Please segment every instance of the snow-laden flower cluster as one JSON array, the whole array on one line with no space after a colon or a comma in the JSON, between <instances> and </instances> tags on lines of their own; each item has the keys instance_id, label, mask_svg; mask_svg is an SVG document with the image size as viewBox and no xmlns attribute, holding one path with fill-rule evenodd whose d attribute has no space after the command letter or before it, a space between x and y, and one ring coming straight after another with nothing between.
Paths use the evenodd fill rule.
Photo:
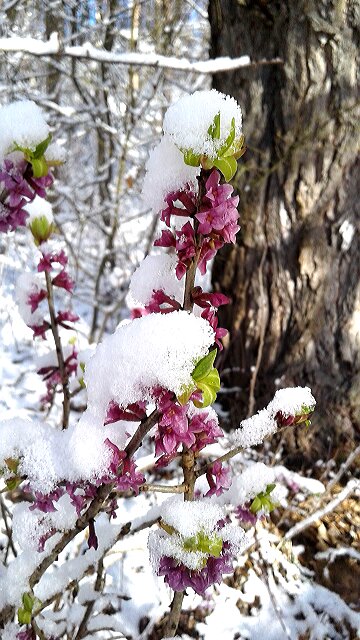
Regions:
<instances>
[{"instance_id":1,"label":"snow-laden flower cluster","mask_svg":"<svg viewBox=\"0 0 360 640\"><path fill-rule=\"evenodd\" d=\"M202 594L212 584L221 582L223 574L231 572L234 558L240 551L246 540L243 530L226 523L226 515L223 509L219 506L206 499L200 501L186 502L177 498L173 498L163 503L161 511L161 525L162 529L152 532L149 537L149 546L150 558L156 573L164 576L166 581L173 590L181 591L189 587L193 588L197 593Z\"/></svg>"}]
</instances>

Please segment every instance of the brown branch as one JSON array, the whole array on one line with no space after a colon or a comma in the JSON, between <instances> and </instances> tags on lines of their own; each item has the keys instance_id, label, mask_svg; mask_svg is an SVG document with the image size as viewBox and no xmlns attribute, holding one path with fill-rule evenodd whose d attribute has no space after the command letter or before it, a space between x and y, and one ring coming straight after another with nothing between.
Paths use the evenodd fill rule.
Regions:
<instances>
[{"instance_id":1,"label":"brown branch","mask_svg":"<svg viewBox=\"0 0 360 640\"><path fill-rule=\"evenodd\" d=\"M172 601L168 618L164 628L163 637L170 638L175 636L178 626L180 618L182 605L184 597L184 592L175 592Z\"/></svg>"},{"instance_id":2,"label":"brown branch","mask_svg":"<svg viewBox=\"0 0 360 640\"><path fill-rule=\"evenodd\" d=\"M93 610L95 602L95 598L87 604L85 612L80 624L77 632L73 640L81 640L87 633L87 625ZM101 558L98 563L98 569L94 589L95 592L100 592L102 587L103 579L103 569L104 571L103 559Z\"/></svg>"},{"instance_id":3,"label":"brown branch","mask_svg":"<svg viewBox=\"0 0 360 640\"><path fill-rule=\"evenodd\" d=\"M53 335L58 363L62 386L63 396L63 413L62 428L67 429L69 421L70 409L70 396L68 375L66 371L64 358L61 341L58 330L56 319L52 281L49 273L45 271L46 284L48 297L47 299L49 310L51 326L51 330Z\"/></svg>"}]
</instances>

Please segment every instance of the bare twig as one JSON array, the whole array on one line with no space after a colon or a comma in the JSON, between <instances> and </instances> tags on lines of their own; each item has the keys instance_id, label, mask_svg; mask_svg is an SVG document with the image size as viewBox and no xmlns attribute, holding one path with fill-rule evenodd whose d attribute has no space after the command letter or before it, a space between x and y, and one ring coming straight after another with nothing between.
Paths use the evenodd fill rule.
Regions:
<instances>
[{"instance_id":1,"label":"bare twig","mask_svg":"<svg viewBox=\"0 0 360 640\"><path fill-rule=\"evenodd\" d=\"M49 310L51 326L51 330L53 335L58 363L62 386L63 396L63 413L62 428L65 429L68 427L70 411L70 396L68 375L66 371L65 362L60 338L56 321L56 317L53 292L53 286L50 274L45 270L46 285L48 294L47 299Z\"/></svg>"},{"instance_id":2,"label":"bare twig","mask_svg":"<svg viewBox=\"0 0 360 640\"><path fill-rule=\"evenodd\" d=\"M172 493L183 493L187 492L188 488L186 484L176 485L167 485L153 484L145 483L138 488L142 492L149 492Z\"/></svg>"},{"instance_id":3,"label":"bare twig","mask_svg":"<svg viewBox=\"0 0 360 640\"><path fill-rule=\"evenodd\" d=\"M351 479L344 488L335 498L322 508L316 511L309 516L292 527L284 536L283 540L290 540L306 529L318 520L320 520L329 513L335 510L337 506L353 493L360 490L360 481L356 479Z\"/></svg>"}]
</instances>

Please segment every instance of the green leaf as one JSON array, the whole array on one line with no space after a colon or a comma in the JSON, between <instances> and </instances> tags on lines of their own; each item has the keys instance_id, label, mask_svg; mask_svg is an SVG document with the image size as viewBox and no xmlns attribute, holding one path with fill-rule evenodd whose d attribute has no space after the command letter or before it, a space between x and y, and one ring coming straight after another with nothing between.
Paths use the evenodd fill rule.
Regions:
<instances>
[{"instance_id":1,"label":"green leaf","mask_svg":"<svg viewBox=\"0 0 360 640\"><path fill-rule=\"evenodd\" d=\"M194 381L196 382L201 380L207 376L213 368L213 366L217 353L217 349L213 349L215 350L210 351L206 356L199 360L194 369L191 375Z\"/></svg>"},{"instance_id":2,"label":"green leaf","mask_svg":"<svg viewBox=\"0 0 360 640\"><path fill-rule=\"evenodd\" d=\"M214 140L216 139L220 139L220 112L218 112L215 116L212 124L209 126L208 131L209 136Z\"/></svg>"},{"instance_id":3,"label":"green leaf","mask_svg":"<svg viewBox=\"0 0 360 640\"><path fill-rule=\"evenodd\" d=\"M229 182L234 176L237 170L237 163L234 157L233 156L229 157L216 158L213 162L214 166L219 169L219 170L223 175L226 181Z\"/></svg>"},{"instance_id":4,"label":"green leaf","mask_svg":"<svg viewBox=\"0 0 360 640\"><path fill-rule=\"evenodd\" d=\"M42 158L30 158L29 161L31 165L33 170L33 174L35 178L39 178L47 175L48 171L48 166L46 161L44 157L40 157Z\"/></svg>"},{"instance_id":5,"label":"green leaf","mask_svg":"<svg viewBox=\"0 0 360 640\"><path fill-rule=\"evenodd\" d=\"M212 537L209 536L202 531L201 531L192 537L186 539L183 544L185 550L194 552L199 551L203 553L208 554L214 557L219 557L221 553L223 544L222 540L219 536L215 535Z\"/></svg>"},{"instance_id":6,"label":"green leaf","mask_svg":"<svg viewBox=\"0 0 360 640\"><path fill-rule=\"evenodd\" d=\"M51 134L49 134L49 136L44 140L37 145L34 152L32 153L32 157L36 159L38 159L42 157L43 156L51 141Z\"/></svg>"},{"instance_id":7,"label":"green leaf","mask_svg":"<svg viewBox=\"0 0 360 640\"><path fill-rule=\"evenodd\" d=\"M53 224L49 222L46 216L41 216L34 218L30 226L30 229L35 239L40 243L48 239L54 229Z\"/></svg>"},{"instance_id":8,"label":"green leaf","mask_svg":"<svg viewBox=\"0 0 360 640\"><path fill-rule=\"evenodd\" d=\"M222 157L225 153L228 149L229 150L235 138L235 118L232 118L230 130L230 132L224 143L220 148L218 153L218 157Z\"/></svg>"},{"instance_id":9,"label":"green leaf","mask_svg":"<svg viewBox=\"0 0 360 640\"><path fill-rule=\"evenodd\" d=\"M191 395L196 389L196 385L190 385L182 389L182 393L178 396L177 397L178 402L182 405L184 405L188 402Z\"/></svg>"},{"instance_id":10,"label":"green leaf","mask_svg":"<svg viewBox=\"0 0 360 640\"><path fill-rule=\"evenodd\" d=\"M216 399L217 393L220 388L220 380L218 371L216 369L212 369L208 375L200 381L196 382L198 389L202 390L202 402L201 407L206 407L214 403Z\"/></svg>"},{"instance_id":11,"label":"green leaf","mask_svg":"<svg viewBox=\"0 0 360 640\"><path fill-rule=\"evenodd\" d=\"M200 165L200 155L195 153L190 149L188 150L183 151L183 155L185 164L196 167Z\"/></svg>"},{"instance_id":12,"label":"green leaf","mask_svg":"<svg viewBox=\"0 0 360 640\"><path fill-rule=\"evenodd\" d=\"M9 458L5 459L5 461L8 468L12 473L16 474L18 470L19 462L20 462L19 459Z\"/></svg>"},{"instance_id":13,"label":"green leaf","mask_svg":"<svg viewBox=\"0 0 360 640\"><path fill-rule=\"evenodd\" d=\"M32 616L31 612L27 611L23 608L19 608L17 613L18 617L18 621L20 625L27 625L31 623Z\"/></svg>"},{"instance_id":14,"label":"green leaf","mask_svg":"<svg viewBox=\"0 0 360 640\"><path fill-rule=\"evenodd\" d=\"M30 593L23 593L22 597L22 601L24 609L29 612L31 613L33 608L34 600Z\"/></svg>"},{"instance_id":15,"label":"green leaf","mask_svg":"<svg viewBox=\"0 0 360 640\"><path fill-rule=\"evenodd\" d=\"M6 481L6 486L9 491L13 491L14 490L21 484L22 480L20 477L16 476L15 476Z\"/></svg>"}]
</instances>

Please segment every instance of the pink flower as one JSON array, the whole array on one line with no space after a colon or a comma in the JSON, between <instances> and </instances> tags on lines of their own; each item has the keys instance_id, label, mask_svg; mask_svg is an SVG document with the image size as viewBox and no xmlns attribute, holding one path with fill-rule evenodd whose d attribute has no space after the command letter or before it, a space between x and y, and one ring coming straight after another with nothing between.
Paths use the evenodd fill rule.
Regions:
<instances>
[{"instance_id":1,"label":"pink flower","mask_svg":"<svg viewBox=\"0 0 360 640\"><path fill-rule=\"evenodd\" d=\"M213 329L215 333L215 342L219 347L220 351L224 347L220 341L223 337L227 335L228 331L224 328L218 327L218 319L216 316L214 311L211 308L207 308L202 312L201 317L207 320Z\"/></svg>"},{"instance_id":2,"label":"pink flower","mask_svg":"<svg viewBox=\"0 0 360 640\"><path fill-rule=\"evenodd\" d=\"M175 247L176 243L175 237L173 233L171 231L167 230L162 230L160 238L154 241L154 246L167 247Z\"/></svg>"},{"instance_id":3,"label":"pink flower","mask_svg":"<svg viewBox=\"0 0 360 640\"><path fill-rule=\"evenodd\" d=\"M27 304L30 306L32 314L37 309L42 300L43 300L47 298L47 292L45 289L41 289L31 292L28 297L27 302Z\"/></svg>"},{"instance_id":4,"label":"pink flower","mask_svg":"<svg viewBox=\"0 0 360 640\"><path fill-rule=\"evenodd\" d=\"M228 304L230 300L227 296L221 293L209 293L203 292L201 287L197 286L192 290L191 294L191 298L194 303L202 308L212 307L217 308L220 306Z\"/></svg>"},{"instance_id":5,"label":"pink flower","mask_svg":"<svg viewBox=\"0 0 360 640\"><path fill-rule=\"evenodd\" d=\"M192 447L192 450L199 451L208 445L217 442L218 438L223 436L223 431L218 425L217 420L208 418L209 414L205 411L201 411L193 416L190 420L189 425L189 429L195 436L195 442Z\"/></svg>"},{"instance_id":6,"label":"pink flower","mask_svg":"<svg viewBox=\"0 0 360 640\"><path fill-rule=\"evenodd\" d=\"M176 301L173 297L167 295L161 290L154 290L150 301L147 305L146 308L149 312L154 313L161 313L165 314L171 312L175 310L179 310L181 307L180 303ZM169 305L167 306L161 306L163 305Z\"/></svg>"},{"instance_id":7,"label":"pink flower","mask_svg":"<svg viewBox=\"0 0 360 640\"><path fill-rule=\"evenodd\" d=\"M72 293L74 286L74 282L69 276L65 270L66 269L63 269L53 278L52 283L55 287L56 286L60 288L63 288L69 292Z\"/></svg>"},{"instance_id":8,"label":"pink flower","mask_svg":"<svg viewBox=\"0 0 360 640\"><path fill-rule=\"evenodd\" d=\"M231 476L231 472L229 467L223 467L222 462L216 461L209 469L206 474L206 476L209 486L209 490L204 496L220 495L230 487L232 482Z\"/></svg>"},{"instance_id":9,"label":"pink flower","mask_svg":"<svg viewBox=\"0 0 360 640\"><path fill-rule=\"evenodd\" d=\"M64 267L67 265L68 259L63 250L58 253L43 253L37 268L38 272L46 271L50 272L54 263L60 264Z\"/></svg>"},{"instance_id":10,"label":"pink flower","mask_svg":"<svg viewBox=\"0 0 360 640\"><path fill-rule=\"evenodd\" d=\"M209 177L206 183L206 187L207 191L203 200L200 210L195 216L199 222L198 232L204 235L211 235L215 230L215 235L219 236L226 242L235 242L235 236L240 227L236 224L239 216L237 209L239 200L238 196L234 197L230 197L233 190L230 184L220 184L220 175L218 171L214 170Z\"/></svg>"}]
</instances>

